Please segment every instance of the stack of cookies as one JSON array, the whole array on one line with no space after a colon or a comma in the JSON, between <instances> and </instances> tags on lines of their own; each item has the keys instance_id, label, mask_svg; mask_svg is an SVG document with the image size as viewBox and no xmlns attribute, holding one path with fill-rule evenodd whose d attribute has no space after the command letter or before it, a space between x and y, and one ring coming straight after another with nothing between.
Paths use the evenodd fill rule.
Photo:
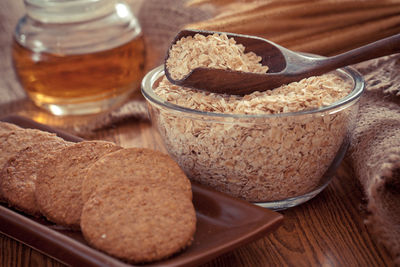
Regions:
<instances>
[{"instance_id":1,"label":"stack of cookies","mask_svg":"<svg viewBox=\"0 0 400 267\"><path fill-rule=\"evenodd\" d=\"M84 141L77 143L67 142L54 134L32 129L23 129L10 123L0 122L0 200L17 209L34 216L43 216L58 225L77 230L81 230L84 237L90 245L109 254L133 263L150 262L166 258L188 246L192 241L196 226L196 216L192 201L192 194L190 182L178 165L167 155L149 149L137 148L123 148L107 141Z\"/></svg>"}]
</instances>

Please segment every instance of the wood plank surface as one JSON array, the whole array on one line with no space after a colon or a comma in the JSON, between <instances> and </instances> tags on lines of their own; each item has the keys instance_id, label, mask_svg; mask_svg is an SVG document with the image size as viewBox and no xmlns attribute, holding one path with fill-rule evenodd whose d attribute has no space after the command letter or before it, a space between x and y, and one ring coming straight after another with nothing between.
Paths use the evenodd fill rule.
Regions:
<instances>
[{"instance_id":1,"label":"wood plank surface","mask_svg":"<svg viewBox=\"0 0 400 267\"><path fill-rule=\"evenodd\" d=\"M369 229L365 226L364 222L366 215L363 209L363 196L359 185L353 175L350 167L344 162L340 166L331 184L320 195L303 205L281 212L284 216L284 223L278 230L254 242L219 257L203 266L223 266L393 266L392 262L387 250L375 241ZM10 58L10 46L15 25L18 19L24 12L22 1L4 0L0 2L0 116L12 113L16 113L27 105L31 105L17 81L14 74ZM148 122L132 121L115 127L97 132L90 139L100 139L112 141L126 147L146 147L166 152L159 136ZM0 263L1 267L40 266L59 267L63 264L3 234L0 234Z\"/></svg>"}]
</instances>

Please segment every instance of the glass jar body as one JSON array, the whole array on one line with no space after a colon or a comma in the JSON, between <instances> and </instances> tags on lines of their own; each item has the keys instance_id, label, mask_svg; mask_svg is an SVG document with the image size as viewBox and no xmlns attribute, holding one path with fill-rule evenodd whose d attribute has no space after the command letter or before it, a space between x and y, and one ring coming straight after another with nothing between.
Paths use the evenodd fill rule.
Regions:
<instances>
[{"instance_id":1,"label":"glass jar body","mask_svg":"<svg viewBox=\"0 0 400 267\"><path fill-rule=\"evenodd\" d=\"M13 48L13 62L16 73L22 85L34 103L56 115L71 115L95 113L107 110L127 99L131 92L138 89L144 72L144 44L139 23L126 4L107 0L88 1L84 0L61 1L38 0L26 0L27 15L20 20L15 30ZM32 2L36 4L35 9L31 8ZM67 2L69 6L58 6Z\"/></svg>"}]
</instances>

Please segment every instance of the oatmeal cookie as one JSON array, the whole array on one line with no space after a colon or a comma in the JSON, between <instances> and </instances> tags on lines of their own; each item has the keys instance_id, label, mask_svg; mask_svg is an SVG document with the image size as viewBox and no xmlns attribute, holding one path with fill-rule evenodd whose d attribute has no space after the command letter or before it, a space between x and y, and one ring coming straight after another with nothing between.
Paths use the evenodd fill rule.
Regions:
<instances>
[{"instance_id":1,"label":"oatmeal cookie","mask_svg":"<svg viewBox=\"0 0 400 267\"><path fill-rule=\"evenodd\" d=\"M33 129L23 129L16 126L14 127L10 124L6 124L2 123L2 128L4 131L4 124L9 129L0 136L0 170L2 170L8 161L16 158L16 156L20 151L31 147L36 144L41 143L47 142L49 140L57 139L58 137L54 134ZM3 199L1 191L4 191L0 189L0 198Z\"/></svg>"},{"instance_id":2,"label":"oatmeal cookie","mask_svg":"<svg viewBox=\"0 0 400 267\"><path fill-rule=\"evenodd\" d=\"M138 263L159 260L170 256L188 246L192 241L196 226L196 216L192 202L183 192L179 192L163 185L138 185L135 181L123 179L117 180L100 185L85 204L82 212L81 223L82 232L85 238L92 246L109 254L129 261Z\"/></svg>"},{"instance_id":3,"label":"oatmeal cookie","mask_svg":"<svg viewBox=\"0 0 400 267\"><path fill-rule=\"evenodd\" d=\"M2 169L9 159L15 156L20 150L25 149L31 146L36 143L45 142L49 139L56 138L56 134L45 132L39 130L33 129L28 129L16 128L16 129L9 131L5 134L0 137L0 168Z\"/></svg>"},{"instance_id":4,"label":"oatmeal cookie","mask_svg":"<svg viewBox=\"0 0 400 267\"><path fill-rule=\"evenodd\" d=\"M149 149L143 148L128 148L108 154L91 166L83 182L82 189L82 198L84 202L88 200L91 194L99 184L105 183L111 180L122 179L132 180L139 184L161 184L167 187L184 192L190 200L192 197L191 185L189 180L174 160L167 155L163 153Z\"/></svg>"},{"instance_id":5,"label":"oatmeal cookie","mask_svg":"<svg viewBox=\"0 0 400 267\"><path fill-rule=\"evenodd\" d=\"M79 229L80 218L83 205L81 195L82 180L85 176L90 165L97 161L99 158L108 153L121 149L121 147L117 146L113 143L104 141L84 141L64 148L54 155L48 162L48 167L41 169L36 181L36 189L35 193L37 202L41 213L46 216L49 220L57 224L69 227L73 229Z\"/></svg>"},{"instance_id":6,"label":"oatmeal cookie","mask_svg":"<svg viewBox=\"0 0 400 267\"><path fill-rule=\"evenodd\" d=\"M11 123L0 121L0 138L12 132L13 131L24 130L18 126Z\"/></svg>"},{"instance_id":7,"label":"oatmeal cookie","mask_svg":"<svg viewBox=\"0 0 400 267\"><path fill-rule=\"evenodd\" d=\"M38 170L43 167L48 167L47 163L52 154L72 143L64 141L63 139L53 135L49 135L49 138L40 142L35 143L30 146L25 148L20 151L6 163L3 169L0 173L0 188L1 194L8 204L26 213L33 215L40 215L39 209L37 206L35 195L35 182L38 174Z\"/></svg>"}]
</instances>

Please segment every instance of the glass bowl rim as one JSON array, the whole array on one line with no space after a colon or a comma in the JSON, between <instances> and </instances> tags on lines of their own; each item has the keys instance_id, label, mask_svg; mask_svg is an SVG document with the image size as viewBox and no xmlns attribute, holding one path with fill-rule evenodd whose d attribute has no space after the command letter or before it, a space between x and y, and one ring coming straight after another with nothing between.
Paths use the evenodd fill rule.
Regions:
<instances>
[{"instance_id":1,"label":"glass bowl rim","mask_svg":"<svg viewBox=\"0 0 400 267\"><path fill-rule=\"evenodd\" d=\"M242 114L226 113L203 111L189 108L177 105L164 100L156 94L154 92L153 85L158 79L164 75L164 65L161 65L149 71L144 77L141 84L141 91L143 95L150 103L159 105L168 109L189 114L225 118L267 118L288 117L306 115L310 114L327 112L347 105L360 97L365 88L365 83L363 77L358 71L351 67L345 67L335 70L353 78L354 86L350 94L328 106L324 106L316 109L311 109L294 112L267 114Z\"/></svg>"}]
</instances>

